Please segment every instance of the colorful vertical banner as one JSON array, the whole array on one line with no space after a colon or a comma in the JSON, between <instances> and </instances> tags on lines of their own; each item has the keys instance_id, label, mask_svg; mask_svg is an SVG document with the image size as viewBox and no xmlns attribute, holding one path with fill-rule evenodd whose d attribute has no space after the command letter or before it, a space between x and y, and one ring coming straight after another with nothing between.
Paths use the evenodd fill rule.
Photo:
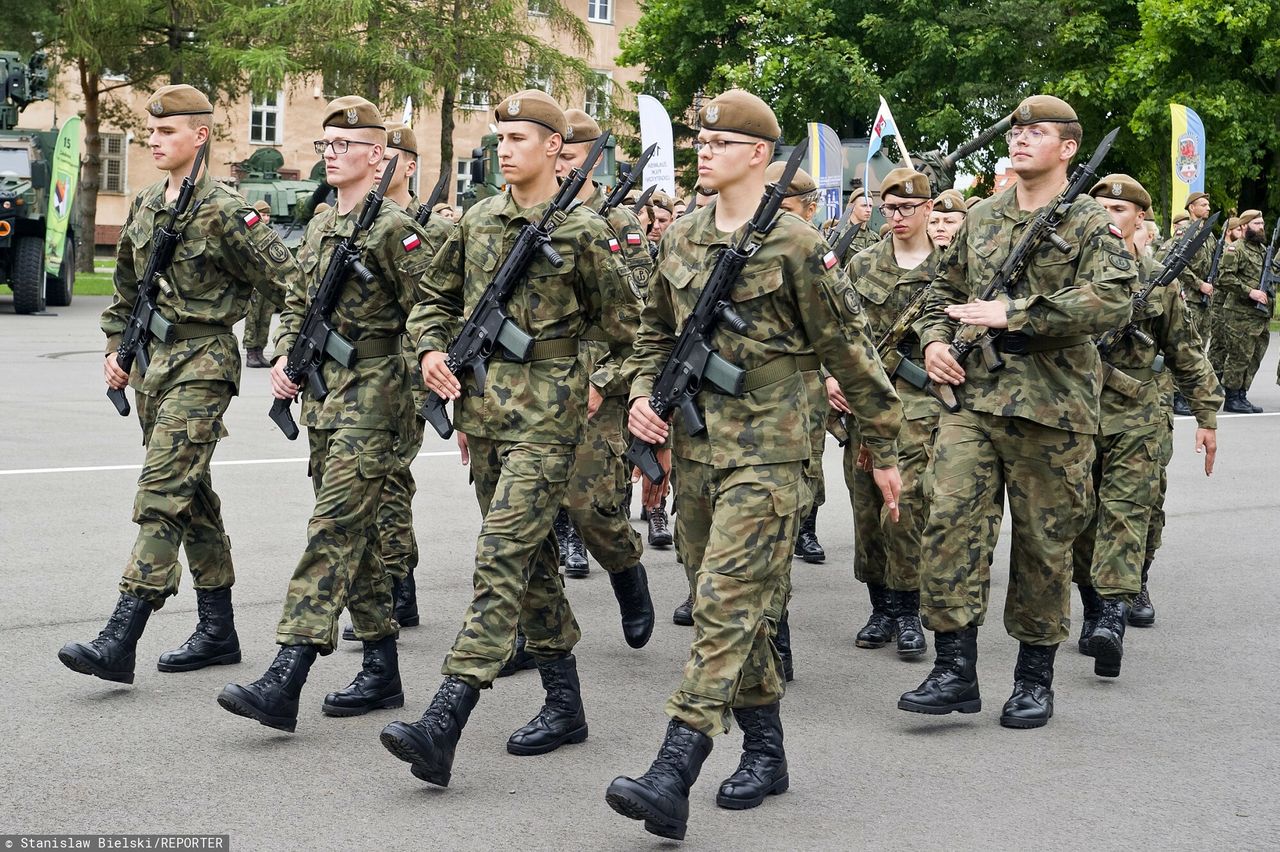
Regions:
<instances>
[{"instance_id":1,"label":"colorful vertical banner","mask_svg":"<svg viewBox=\"0 0 1280 852\"><path fill-rule=\"evenodd\" d=\"M868 143L864 173L864 195L870 195L871 159L882 146L884 138L888 136L894 136L901 158L902 164L910 166L912 161L887 103L881 95L879 109L871 127Z\"/></svg>"},{"instance_id":2,"label":"colorful vertical banner","mask_svg":"<svg viewBox=\"0 0 1280 852\"><path fill-rule=\"evenodd\" d=\"M1205 153L1206 141L1202 120L1193 110L1183 105L1171 103L1171 162L1172 170L1171 215L1185 209L1187 199L1192 192L1204 192Z\"/></svg>"},{"instance_id":3,"label":"colorful vertical banner","mask_svg":"<svg viewBox=\"0 0 1280 852\"><path fill-rule=\"evenodd\" d=\"M80 169L80 136L81 118L73 117L66 121L58 135L53 153L46 227L45 252L45 270L48 275L58 276L62 264L66 234L74 211L75 197ZM92 248L92 235L88 235L89 243Z\"/></svg>"},{"instance_id":4,"label":"colorful vertical banner","mask_svg":"<svg viewBox=\"0 0 1280 852\"><path fill-rule=\"evenodd\" d=\"M842 209L842 191L844 184L844 167L843 148L838 134L827 125L810 121L807 125L808 150L806 166L819 188L819 207L816 222L820 224L830 219L839 219Z\"/></svg>"},{"instance_id":5,"label":"colorful vertical banner","mask_svg":"<svg viewBox=\"0 0 1280 852\"><path fill-rule=\"evenodd\" d=\"M637 187L642 189L654 184L661 191L674 198L676 194L673 132L670 118L660 101L650 95L639 95L638 106L642 149L656 143L659 147L646 166L641 180L637 183Z\"/></svg>"}]
</instances>

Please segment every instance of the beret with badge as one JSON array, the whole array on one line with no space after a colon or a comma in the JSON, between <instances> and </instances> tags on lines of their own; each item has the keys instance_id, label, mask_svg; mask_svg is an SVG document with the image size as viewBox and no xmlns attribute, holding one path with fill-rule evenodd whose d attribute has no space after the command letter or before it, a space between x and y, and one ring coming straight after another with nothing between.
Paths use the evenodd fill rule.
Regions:
<instances>
[{"instance_id":1,"label":"beret with badge","mask_svg":"<svg viewBox=\"0 0 1280 852\"><path fill-rule=\"evenodd\" d=\"M1208 197L1207 193L1201 192L1193 192L1188 197L1184 207L1188 208L1199 200Z\"/></svg>"},{"instance_id":2,"label":"beret with badge","mask_svg":"<svg viewBox=\"0 0 1280 852\"><path fill-rule=\"evenodd\" d=\"M674 212L674 202L669 196L662 192L654 192L650 198L650 204L655 207L658 207L670 213Z\"/></svg>"},{"instance_id":3,"label":"beret with badge","mask_svg":"<svg viewBox=\"0 0 1280 852\"><path fill-rule=\"evenodd\" d=\"M333 99L325 108L325 115L322 123L323 127L339 127L351 129L366 128L386 130L382 115L376 106L365 98L353 95Z\"/></svg>"},{"instance_id":4,"label":"beret with badge","mask_svg":"<svg viewBox=\"0 0 1280 852\"><path fill-rule=\"evenodd\" d=\"M147 111L156 118L186 115L213 114L213 107L207 96L190 85L180 84L165 86L155 91L148 100Z\"/></svg>"},{"instance_id":5,"label":"beret with badge","mask_svg":"<svg viewBox=\"0 0 1280 852\"><path fill-rule=\"evenodd\" d=\"M760 97L740 89L732 89L718 95L702 107L699 113L699 119L704 129L717 131L738 133L758 138L770 142L776 142L781 135L781 129L773 111Z\"/></svg>"},{"instance_id":6,"label":"beret with badge","mask_svg":"<svg viewBox=\"0 0 1280 852\"><path fill-rule=\"evenodd\" d=\"M1147 190L1136 180L1127 174L1115 173L1104 177L1093 186L1089 193L1093 198L1108 198L1126 201L1134 204L1141 210L1150 210L1152 200Z\"/></svg>"},{"instance_id":7,"label":"beret with badge","mask_svg":"<svg viewBox=\"0 0 1280 852\"><path fill-rule=\"evenodd\" d=\"M505 122L524 121L535 123L561 135L562 139L567 142L579 141L571 137L564 110L545 92L540 90L524 90L508 97L499 103L494 113L496 122L501 123Z\"/></svg>"},{"instance_id":8,"label":"beret with badge","mask_svg":"<svg viewBox=\"0 0 1280 852\"><path fill-rule=\"evenodd\" d=\"M892 170L881 180L880 189L880 195L882 199L887 195L891 194L899 197L926 200L931 200L932 194L928 178L923 174L910 168L900 167Z\"/></svg>"},{"instance_id":9,"label":"beret with badge","mask_svg":"<svg viewBox=\"0 0 1280 852\"><path fill-rule=\"evenodd\" d=\"M964 196L958 191L954 189L948 189L939 194L934 200L934 208L935 212L949 213L956 212L963 214L967 214L968 207Z\"/></svg>"},{"instance_id":10,"label":"beret with badge","mask_svg":"<svg viewBox=\"0 0 1280 852\"><path fill-rule=\"evenodd\" d=\"M816 191L818 187L812 177L804 169L797 169L791 182L784 192L784 196L789 197L802 196ZM774 183L781 177L786 165L782 160L769 164L765 172L766 183Z\"/></svg>"},{"instance_id":11,"label":"beret with badge","mask_svg":"<svg viewBox=\"0 0 1280 852\"><path fill-rule=\"evenodd\" d=\"M1043 123L1042 122L1058 123L1077 122L1078 118L1073 108L1062 99L1049 95L1034 95L1023 100L1010 116L1012 125Z\"/></svg>"},{"instance_id":12,"label":"beret with badge","mask_svg":"<svg viewBox=\"0 0 1280 852\"><path fill-rule=\"evenodd\" d=\"M568 131L565 140L574 144L594 142L598 139L602 131L598 123L585 111L577 109L569 109L564 112L565 119L568 126Z\"/></svg>"},{"instance_id":13,"label":"beret with badge","mask_svg":"<svg viewBox=\"0 0 1280 852\"><path fill-rule=\"evenodd\" d=\"M386 128L388 136L387 147L406 152L414 158L418 157L418 149L415 132L408 126L403 124L388 124Z\"/></svg>"}]
</instances>

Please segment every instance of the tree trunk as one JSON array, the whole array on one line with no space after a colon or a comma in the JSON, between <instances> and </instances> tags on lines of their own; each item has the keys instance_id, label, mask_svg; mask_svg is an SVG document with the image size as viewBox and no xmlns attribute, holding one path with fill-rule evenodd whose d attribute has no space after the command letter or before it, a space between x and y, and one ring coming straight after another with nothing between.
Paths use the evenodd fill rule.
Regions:
<instances>
[{"instance_id":1,"label":"tree trunk","mask_svg":"<svg viewBox=\"0 0 1280 852\"><path fill-rule=\"evenodd\" d=\"M440 174L452 173L454 157L453 134L455 126L454 111L456 107L457 88L452 85L446 85L443 89L441 100L440 162ZM456 188L451 186L447 195L452 203L457 203L461 200L454 197Z\"/></svg>"},{"instance_id":2,"label":"tree trunk","mask_svg":"<svg viewBox=\"0 0 1280 852\"><path fill-rule=\"evenodd\" d=\"M89 71L85 60L77 60L81 90L85 99L85 110L83 120L85 131L84 156L78 190L81 230L81 242L87 249L77 253L77 271L90 273L94 272L95 239L98 195L101 183L101 155L99 75Z\"/></svg>"}]
</instances>

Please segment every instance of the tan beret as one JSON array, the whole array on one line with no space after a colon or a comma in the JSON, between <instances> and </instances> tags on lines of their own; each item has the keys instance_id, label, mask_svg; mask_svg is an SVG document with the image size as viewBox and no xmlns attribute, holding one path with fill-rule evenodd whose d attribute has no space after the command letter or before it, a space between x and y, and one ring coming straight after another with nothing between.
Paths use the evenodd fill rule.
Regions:
<instances>
[{"instance_id":1,"label":"tan beret","mask_svg":"<svg viewBox=\"0 0 1280 852\"><path fill-rule=\"evenodd\" d=\"M704 128L710 130L739 133L774 142L781 136L781 129L773 111L760 97L740 89L731 89L719 95L703 106L699 113L699 118Z\"/></svg>"},{"instance_id":2,"label":"tan beret","mask_svg":"<svg viewBox=\"0 0 1280 852\"><path fill-rule=\"evenodd\" d=\"M784 195L788 197L800 196L816 191L818 187L812 177L803 169L798 168L789 186L784 190ZM781 178L786 166L786 162L778 161L767 166L765 177L767 183L774 183Z\"/></svg>"},{"instance_id":3,"label":"tan beret","mask_svg":"<svg viewBox=\"0 0 1280 852\"><path fill-rule=\"evenodd\" d=\"M578 141L570 139L568 125L564 111L546 92L539 90L524 90L506 98L495 108L495 119L498 123L518 121L533 122L561 135L565 141Z\"/></svg>"},{"instance_id":4,"label":"tan beret","mask_svg":"<svg viewBox=\"0 0 1280 852\"><path fill-rule=\"evenodd\" d=\"M892 228L892 223L886 222L879 228L879 235L882 239Z\"/></svg>"},{"instance_id":5,"label":"tan beret","mask_svg":"<svg viewBox=\"0 0 1280 852\"><path fill-rule=\"evenodd\" d=\"M1136 180L1127 174L1119 173L1114 173L1106 176L1097 182L1088 193L1095 198L1102 197L1126 201L1135 204L1140 210L1150 210L1152 200L1147 190Z\"/></svg>"},{"instance_id":6,"label":"tan beret","mask_svg":"<svg viewBox=\"0 0 1280 852\"><path fill-rule=\"evenodd\" d=\"M650 205L664 209L669 213L674 212L674 201L667 194L660 192L654 192L650 198Z\"/></svg>"},{"instance_id":7,"label":"tan beret","mask_svg":"<svg viewBox=\"0 0 1280 852\"><path fill-rule=\"evenodd\" d=\"M1056 122L1061 123L1078 121L1077 114L1069 104L1060 98L1048 95L1034 95L1023 100L1010 116L1012 125Z\"/></svg>"},{"instance_id":8,"label":"tan beret","mask_svg":"<svg viewBox=\"0 0 1280 852\"><path fill-rule=\"evenodd\" d=\"M901 167L892 170L881 180L880 193L882 200L885 195L892 194L900 197L922 199L927 200L932 198L932 194L928 179L925 175L911 168Z\"/></svg>"},{"instance_id":9,"label":"tan beret","mask_svg":"<svg viewBox=\"0 0 1280 852\"><path fill-rule=\"evenodd\" d=\"M185 115L212 114L213 108L207 96L190 85L181 84L164 86L153 93L148 101L146 110L156 118Z\"/></svg>"},{"instance_id":10,"label":"tan beret","mask_svg":"<svg viewBox=\"0 0 1280 852\"><path fill-rule=\"evenodd\" d=\"M432 213L439 213L443 211L452 209L452 205L447 202L438 202L432 209Z\"/></svg>"},{"instance_id":11,"label":"tan beret","mask_svg":"<svg viewBox=\"0 0 1280 852\"><path fill-rule=\"evenodd\" d=\"M564 114L567 125L565 141L575 143L590 143L598 139L602 132L598 123L584 111L577 109L568 109Z\"/></svg>"},{"instance_id":12,"label":"tan beret","mask_svg":"<svg viewBox=\"0 0 1280 852\"><path fill-rule=\"evenodd\" d=\"M1172 224L1176 224L1180 222L1188 220L1190 218L1188 213L1184 210L1175 213L1172 218Z\"/></svg>"},{"instance_id":13,"label":"tan beret","mask_svg":"<svg viewBox=\"0 0 1280 852\"><path fill-rule=\"evenodd\" d=\"M321 202L316 205L313 211L313 215L318 215L333 208L331 206L331 205L325 202Z\"/></svg>"},{"instance_id":14,"label":"tan beret","mask_svg":"<svg viewBox=\"0 0 1280 852\"><path fill-rule=\"evenodd\" d=\"M983 196L975 196L977 195L969 197L965 202L966 209L971 209L978 203L983 200Z\"/></svg>"},{"instance_id":15,"label":"tan beret","mask_svg":"<svg viewBox=\"0 0 1280 852\"><path fill-rule=\"evenodd\" d=\"M350 129L362 128L385 129L382 115L376 106L365 98L353 95L333 99L325 108L325 116L322 122L323 127L335 126Z\"/></svg>"},{"instance_id":16,"label":"tan beret","mask_svg":"<svg viewBox=\"0 0 1280 852\"><path fill-rule=\"evenodd\" d=\"M1203 198L1208 198L1207 193L1201 192L1193 192L1188 197L1184 208L1188 208L1197 201Z\"/></svg>"},{"instance_id":17,"label":"tan beret","mask_svg":"<svg viewBox=\"0 0 1280 852\"><path fill-rule=\"evenodd\" d=\"M1262 214L1261 210L1251 209L1242 212L1239 217L1239 225L1243 226L1247 225L1255 219L1260 218Z\"/></svg>"},{"instance_id":18,"label":"tan beret","mask_svg":"<svg viewBox=\"0 0 1280 852\"><path fill-rule=\"evenodd\" d=\"M266 215L270 215L272 211L270 203L264 199L259 200L254 202L252 206L256 210L261 214Z\"/></svg>"},{"instance_id":19,"label":"tan beret","mask_svg":"<svg viewBox=\"0 0 1280 852\"><path fill-rule=\"evenodd\" d=\"M398 124L388 124L386 128L388 136L387 147L403 151L410 154L416 158L418 154L418 148L415 133L408 125Z\"/></svg>"},{"instance_id":20,"label":"tan beret","mask_svg":"<svg viewBox=\"0 0 1280 852\"><path fill-rule=\"evenodd\" d=\"M960 192L954 189L948 189L939 194L934 200L935 202L934 208L935 212L941 212L945 213L958 212L962 214L967 214L967 207L965 198Z\"/></svg>"}]
</instances>

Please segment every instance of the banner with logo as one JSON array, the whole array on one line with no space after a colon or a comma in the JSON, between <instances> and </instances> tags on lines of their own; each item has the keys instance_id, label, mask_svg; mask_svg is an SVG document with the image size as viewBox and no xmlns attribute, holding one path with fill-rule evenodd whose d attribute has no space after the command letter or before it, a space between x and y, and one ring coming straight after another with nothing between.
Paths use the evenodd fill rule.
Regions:
<instances>
[{"instance_id":1,"label":"banner with logo","mask_svg":"<svg viewBox=\"0 0 1280 852\"><path fill-rule=\"evenodd\" d=\"M1183 105L1171 103L1171 157L1172 173L1171 214L1185 209L1187 199L1192 192L1204 192L1205 152L1205 135L1204 126L1199 116L1191 109Z\"/></svg>"},{"instance_id":2,"label":"banner with logo","mask_svg":"<svg viewBox=\"0 0 1280 852\"><path fill-rule=\"evenodd\" d=\"M642 179L635 185L641 190L651 185L656 185L658 189L672 197L676 196L673 132L670 118L660 101L650 95L639 95L638 105L642 150L655 143L659 146L645 167Z\"/></svg>"},{"instance_id":3,"label":"banner with logo","mask_svg":"<svg viewBox=\"0 0 1280 852\"><path fill-rule=\"evenodd\" d=\"M819 189L819 209L815 218L818 225L830 219L838 219L842 211L842 191L844 184L844 162L842 145L838 134L827 125L817 122L808 122L807 130L808 154L804 165L814 179Z\"/></svg>"},{"instance_id":4,"label":"banner with logo","mask_svg":"<svg viewBox=\"0 0 1280 852\"><path fill-rule=\"evenodd\" d=\"M45 272L50 275L58 275L62 263L65 239L74 210L75 196L80 169L80 136L81 118L73 117L66 121L57 138L52 158L50 187L46 226L45 251ZM88 235L89 245L92 246L92 235Z\"/></svg>"}]
</instances>

